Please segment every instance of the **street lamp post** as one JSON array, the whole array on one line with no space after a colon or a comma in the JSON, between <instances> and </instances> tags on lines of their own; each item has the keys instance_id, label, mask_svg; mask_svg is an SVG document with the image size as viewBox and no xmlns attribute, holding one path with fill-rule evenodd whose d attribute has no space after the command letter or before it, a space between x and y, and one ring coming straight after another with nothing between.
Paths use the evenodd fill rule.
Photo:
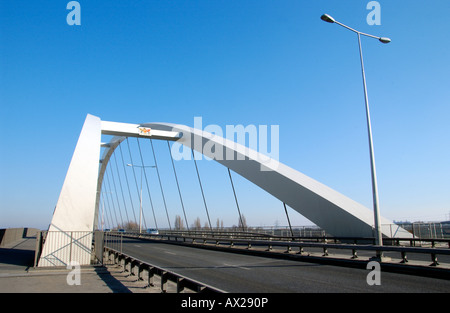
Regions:
<instances>
[{"instance_id":1,"label":"street lamp post","mask_svg":"<svg viewBox=\"0 0 450 313\"><path fill-rule=\"evenodd\" d=\"M144 168L148 167L149 168L156 168L156 166L145 166L141 165L127 164L127 166L133 167L137 167L141 168L141 173L140 192L140 207L139 226L139 235L142 231L142 210L143 212L142 203L142 181Z\"/></svg>"},{"instance_id":2,"label":"street lamp post","mask_svg":"<svg viewBox=\"0 0 450 313\"><path fill-rule=\"evenodd\" d=\"M375 227L375 241L376 245L382 246L382 234L381 230L379 208L378 191L376 174L374 153L372 135L370 116L366 82L364 67L362 50L361 43L361 35L377 39L382 43L386 44L392 41L386 37L379 37L364 33L360 32L341 23L335 20L334 18L327 14L323 14L321 17L322 20L329 23L335 23L347 29L357 33L358 39L359 48L361 65L362 72L363 84L365 103L367 124L369 141L371 168L372 187L373 201L374 217Z\"/></svg>"}]
</instances>

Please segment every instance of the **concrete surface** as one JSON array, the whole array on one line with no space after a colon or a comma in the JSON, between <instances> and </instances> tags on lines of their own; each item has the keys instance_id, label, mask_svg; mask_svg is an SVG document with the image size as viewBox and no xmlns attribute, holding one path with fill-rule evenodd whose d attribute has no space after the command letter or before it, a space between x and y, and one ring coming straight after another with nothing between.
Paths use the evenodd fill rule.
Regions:
<instances>
[{"instance_id":1,"label":"concrete surface","mask_svg":"<svg viewBox=\"0 0 450 313\"><path fill-rule=\"evenodd\" d=\"M36 236L36 235L39 230L34 228L7 228L5 229L0 229L0 247L3 247L11 244L21 239L29 237Z\"/></svg>"},{"instance_id":2,"label":"concrete surface","mask_svg":"<svg viewBox=\"0 0 450 313\"><path fill-rule=\"evenodd\" d=\"M119 266L113 265L105 267L99 266L85 266L80 268L80 285L72 285L68 284L68 276L73 277L72 273L73 269L61 268L54 269L50 268L33 268L35 241L35 237L27 237L4 246L0 248L0 293L135 293L139 292L150 293L160 293L159 289L155 287L150 287L146 288L144 281L137 281L136 277L126 272Z\"/></svg>"}]
</instances>

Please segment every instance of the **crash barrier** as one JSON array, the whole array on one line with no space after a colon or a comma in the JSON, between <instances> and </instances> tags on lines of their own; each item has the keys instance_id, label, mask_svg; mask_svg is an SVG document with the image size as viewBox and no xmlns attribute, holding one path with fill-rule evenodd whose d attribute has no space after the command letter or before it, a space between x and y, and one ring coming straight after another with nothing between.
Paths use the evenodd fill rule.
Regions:
<instances>
[{"instance_id":1,"label":"crash barrier","mask_svg":"<svg viewBox=\"0 0 450 313\"><path fill-rule=\"evenodd\" d=\"M105 254L106 260L112 260L116 264L123 266L124 270L130 272L130 274L136 275L139 280L144 280L144 277L147 276L147 286L155 286L154 281L154 276L159 276L160 280L160 289L163 293L167 292L167 286L168 282L176 283L176 292L180 293L188 289L194 292L201 293L223 293L224 291L176 273L151 264L111 248L105 247Z\"/></svg>"},{"instance_id":2,"label":"crash barrier","mask_svg":"<svg viewBox=\"0 0 450 313\"><path fill-rule=\"evenodd\" d=\"M144 239L153 239L166 240L178 243L183 243L193 245L202 245L225 246L229 248L240 248L244 247L249 250L255 247L265 247L265 251L272 251L276 247L280 247L286 251L283 252L292 252L294 248L298 250L297 254L301 255L305 254L304 248L320 248L323 252L321 257L328 257L330 249L337 249L341 251L350 251L349 259L358 259L358 251L372 251L374 256L381 255L386 252L393 253L397 253L401 260L400 263L405 264L409 262L408 255L415 254L428 255L428 259L431 261L430 266L439 266L438 255L450 255L450 239L431 239L397 238L390 239L392 244L380 246L370 244L341 243L347 241L355 240L371 242L372 238L330 238L318 237L313 242L309 236L307 242L300 238L294 237L257 239L256 237L244 238L235 235L234 237L223 237L211 234L200 236L190 236L186 234L143 234L126 232L124 233L114 233L112 232L107 235L109 239L109 245L122 252L123 238L126 237ZM421 242L425 241L429 242L430 247L419 247L415 246L416 240ZM436 243L442 244L446 247L436 248ZM409 243L409 246L400 246L405 243Z\"/></svg>"}]
</instances>

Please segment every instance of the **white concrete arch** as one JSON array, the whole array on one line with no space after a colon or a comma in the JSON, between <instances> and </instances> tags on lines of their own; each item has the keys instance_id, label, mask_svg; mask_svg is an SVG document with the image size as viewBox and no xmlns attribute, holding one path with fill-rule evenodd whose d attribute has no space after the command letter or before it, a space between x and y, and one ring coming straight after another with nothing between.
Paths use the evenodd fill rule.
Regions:
<instances>
[{"instance_id":1,"label":"white concrete arch","mask_svg":"<svg viewBox=\"0 0 450 313\"><path fill-rule=\"evenodd\" d=\"M153 130L150 135L147 129L143 128L138 124L131 124L102 121L97 117L88 114L82 129L57 202L38 264L39 267L54 266L66 266L70 261L74 261L81 265L90 264L91 258L92 231L97 228L100 195L104 174L112 154L119 144L127 137L146 137L155 139L172 140L180 139L177 132ZM109 143L101 143L101 135L114 135ZM100 159L101 146L106 148Z\"/></svg>"},{"instance_id":2,"label":"white concrete arch","mask_svg":"<svg viewBox=\"0 0 450 313\"><path fill-rule=\"evenodd\" d=\"M98 177L97 184L97 191L96 195L95 208L94 223L93 230L98 229L98 221L99 207L102 188L103 183L104 175L106 171L109 161L115 150L120 144L120 143L127 138L123 136L114 136L109 143L102 144L101 146L105 148L102 156L100 160Z\"/></svg>"},{"instance_id":3,"label":"white concrete arch","mask_svg":"<svg viewBox=\"0 0 450 313\"><path fill-rule=\"evenodd\" d=\"M61 243L53 240L51 231L74 232L90 232L96 228L99 200L104 173L110 158L116 147L127 137L138 137L176 141L184 146L197 151L227 167L274 196L334 236L347 237L373 237L373 211L290 167L242 145L213 134L183 125L164 123L132 124L102 121L97 117L88 114L83 127L56 206L45 245L38 266L56 266L66 265L71 259L81 264L89 264L91 237L84 235L74 239L78 242L79 254L73 251L67 252L69 242L74 240L73 234ZM381 217L383 235L389 237L411 237L410 233L399 227L391 229L392 222ZM100 160L101 134L116 136L108 143L102 145L106 148ZM75 260L75 255L81 255Z\"/></svg>"},{"instance_id":4,"label":"white concrete arch","mask_svg":"<svg viewBox=\"0 0 450 313\"><path fill-rule=\"evenodd\" d=\"M163 123L149 123L141 125L148 128L182 133L181 139L176 142L195 150L229 168L288 205L305 217L334 236L341 237L373 237L374 221L373 211L323 184L303 174L298 171L247 147L216 135L211 134L201 130L182 125ZM381 217L382 232L385 237L411 237L410 233L399 227L394 226L392 221Z\"/></svg>"}]
</instances>

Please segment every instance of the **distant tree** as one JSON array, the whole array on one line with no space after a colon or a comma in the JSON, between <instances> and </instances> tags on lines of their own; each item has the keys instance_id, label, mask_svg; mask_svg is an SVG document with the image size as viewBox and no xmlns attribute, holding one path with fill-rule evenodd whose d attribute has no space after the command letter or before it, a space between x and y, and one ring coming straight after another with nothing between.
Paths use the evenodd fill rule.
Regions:
<instances>
[{"instance_id":1,"label":"distant tree","mask_svg":"<svg viewBox=\"0 0 450 313\"><path fill-rule=\"evenodd\" d=\"M130 221L123 224L119 224L117 225L117 229L124 229L128 231L139 231L139 225L137 223Z\"/></svg>"},{"instance_id":2,"label":"distant tree","mask_svg":"<svg viewBox=\"0 0 450 313\"><path fill-rule=\"evenodd\" d=\"M201 222L199 217L197 217L196 220L195 220L192 228L196 230L200 230L201 228Z\"/></svg>"},{"instance_id":3,"label":"distant tree","mask_svg":"<svg viewBox=\"0 0 450 313\"><path fill-rule=\"evenodd\" d=\"M224 227L223 220L221 220L218 218L217 217L216 225L217 229L223 229Z\"/></svg>"},{"instance_id":4,"label":"distant tree","mask_svg":"<svg viewBox=\"0 0 450 313\"><path fill-rule=\"evenodd\" d=\"M175 230L183 230L184 228L183 220L182 220L181 216L177 215L176 214L175 221L175 226L174 224Z\"/></svg>"}]
</instances>

